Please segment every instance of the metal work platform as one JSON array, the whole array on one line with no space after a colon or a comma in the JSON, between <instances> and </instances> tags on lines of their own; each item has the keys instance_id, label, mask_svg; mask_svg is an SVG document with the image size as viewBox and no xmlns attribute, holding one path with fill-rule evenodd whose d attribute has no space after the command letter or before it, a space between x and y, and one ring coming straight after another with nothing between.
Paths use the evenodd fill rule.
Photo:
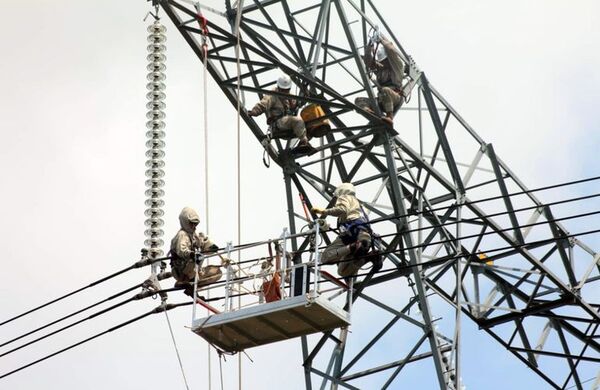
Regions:
<instances>
[{"instance_id":1,"label":"metal work platform","mask_svg":"<svg viewBox=\"0 0 600 390\"><path fill-rule=\"evenodd\" d=\"M201 336L210 343L228 352L236 352L248 348L311 334L330 330L350 325L350 314L343 310L323 296L310 297L310 293L298 296L233 311L216 314L203 318L194 321L192 331Z\"/></svg>"}]
</instances>

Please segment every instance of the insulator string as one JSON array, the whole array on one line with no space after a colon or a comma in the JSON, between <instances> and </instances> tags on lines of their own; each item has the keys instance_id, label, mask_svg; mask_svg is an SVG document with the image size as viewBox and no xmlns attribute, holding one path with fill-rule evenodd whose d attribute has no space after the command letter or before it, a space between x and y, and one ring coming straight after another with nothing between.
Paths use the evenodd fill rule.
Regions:
<instances>
[{"instance_id":1,"label":"insulator string","mask_svg":"<svg viewBox=\"0 0 600 390\"><path fill-rule=\"evenodd\" d=\"M163 256L163 238L164 232L162 228L164 224L163 198L164 194L164 162L165 112L165 74L166 48L165 44L166 40L166 29L157 18L148 28L148 53L147 78L148 82L146 86L148 90L147 96L148 102L146 106L148 110L146 116L148 120L145 126L149 129L146 133L147 160L146 165L146 198L145 222L146 228L145 233L146 239L144 243L148 251L148 255L151 259Z\"/></svg>"}]
</instances>

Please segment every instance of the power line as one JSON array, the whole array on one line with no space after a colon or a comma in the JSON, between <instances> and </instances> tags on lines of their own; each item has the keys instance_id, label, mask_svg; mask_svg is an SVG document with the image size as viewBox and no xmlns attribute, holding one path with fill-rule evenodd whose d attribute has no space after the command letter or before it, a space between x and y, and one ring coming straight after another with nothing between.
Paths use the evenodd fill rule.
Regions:
<instances>
[{"instance_id":1,"label":"power line","mask_svg":"<svg viewBox=\"0 0 600 390\"><path fill-rule=\"evenodd\" d=\"M148 312L81 341L39 359L0 376L1 379L66 351L87 342L153 314L174 308L193 304L193 302L183 302L185 303L162 305ZM409 269L415 267L421 267L426 268L445 263L451 260L457 260L466 256L464 255L448 256L429 261L425 263L401 265L390 269L375 271L377 272L370 271L366 273L355 275L355 277L385 273L395 272L404 269ZM534 245L540 245L556 241L567 238L592 234L600 232L600 229L566 235L563 237L546 239L522 244L513 245L486 250L485 253L490 253L507 249L524 247ZM360 257L352 259L340 261L326 264L324 265L331 265L340 263L344 261L354 261L362 258ZM224 299L224 297L215 297L203 301L207 302L216 301ZM154 292L156 293L172 291L182 289L180 288L172 288ZM250 295L254 292L234 294L231 297ZM132 300L133 299L129 299L117 305L120 306ZM388 251L388 253L396 253L404 250ZM222 282L217 282L210 285L211 286L224 283ZM231 281L245 279L247 278L236 278ZM341 277L334 279L339 280L345 280ZM332 282L326 279L321 282ZM43 338L48 337L55 333L51 333ZM0 356L3 356L13 351L10 351ZM309 282L310 285L315 282ZM107 309L112 310L113 307ZM109 311L105 309L103 312ZM100 312L95 314L99 315Z\"/></svg>"},{"instance_id":2,"label":"power line","mask_svg":"<svg viewBox=\"0 0 600 390\"><path fill-rule=\"evenodd\" d=\"M93 282L86 286L80 288L53 300L36 307L0 323L1 326L30 314L36 311L72 296L89 288L93 287L134 269L143 267L158 261L163 261L171 258L167 256L162 258L141 260L128 267ZM517 192L508 194L508 196L522 195L522 194L547 190L560 187L594 181L600 179L600 176L590 177L591 178L582 179L541 187L535 189ZM513 211L516 212L570 202L578 201L592 198L600 196L600 194L593 194L591 195L563 200L540 205L530 206ZM417 215L422 213L442 210L446 210L448 207L434 209L402 215L397 215L374 219L369 223L373 224L388 220ZM235 250L267 243L270 241L257 241L233 246ZM503 195L494 197L481 199L469 202L465 202L463 205L472 204L506 198ZM412 232L425 229L445 226L458 222L450 222L443 224L430 226L422 228L409 230L408 232ZM238 264L242 264L260 260L260 258L243 261ZM503 215L509 212L502 212L486 216L490 217ZM308 233L306 234L299 234L295 236L304 236L312 234ZM219 248L220 252L226 248ZM468 219L463 222L468 222Z\"/></svg>"},{"instance_id":3,"label":"power line","mask_svg":"<svg viewBox=\"0 0 600 390\"><path fill-rule=\"evenodd\" d=\"M103 300L90 305L84 308L69 314L47 324L39 327L35 329L16 337L1 344L0 343L0 347L3 347L16 341L35 333L48 327L56 324L76 315L109 301L115 298L142 287L143 283L139 283L139 284L122 291L107 298Z\"/></svg>"},{"instance_id":4,"label":"power line","mask_svg":"<svg viewBox=\"0 0 600 390\"><path fill-rule=\"evenodd\" d=\"M460 205L464 206L496 200L504 199L519 195L527 194L535 192L544 191L565 186L573 185L591 181L599 180L600 176L597 176L588 178L546 186L530 190L525 190L504 195L500 195L462 203ZM419 214L445 210L454 206L451 205L437 208L433 208L422 211L411 212L403 215L396 215L379 218L372 220L371 223L393 219L419 215ZM536 207L543 207L543 205L539 205Z\"/></svg>"},{"instance_id":5,"label":"power line","mask_svg":"<svg viewBox=\"0 0 600 390\"><path fill-rule=\"evenodd\" d=\"M95 307L112 300L120 296L137 289L143 287L147 281L145 281L122 291L112 295L98 302L92 304L62 317L45 325L39 327L5 342L0 344L0 348L12 343L13 342L23 338L31 335L39 331L56 324L81 313ZM171 276L170 272L162 273L157 275L157 280L162 280L167 278Z\"/></svg>"},{"instance_id":6,"label":"power line","mask_svg":"<svg viewBox=\"0 0 600 390\"><path fill-rule=\"evenodd\" d=\"M420 244L406 249L414 249L442 243L452 242L459 240L477 237L501 232L510 231L516 228L524 228L548 224L554 222L556 222L599 214L600 210L579 214L538 222L527 224L523 224L508 228L496 230L488 232L458 237L453 239L434 242L431 242L425 245ZM379 238L384 238L396 236L400 234L410 233L430 229L434 229L462 222L467 223L472 223L478 219L467 219L469 220L456 221L439 224L433 224L430 226L404 230L402 231L379 236ZM555 204L565 203L573 201L583 200L600 196L600 194L594 194L592 195L553 202ZM251 263L265 259L265 256L241 261L240 264ZM313 249L306 249L294 252L294 254L301 254L313 251ZM498 216L507 214L510 212L501 212L491 215L494 216ZM324 249L328 246L319 247L319 249ZM307 235L315 234L311 232L306 234ZM534 208L538 208L541 206L535 206ZM519 212L524 210L515 210ZM549 206L550 204L544 205Z\"/></svg>"},{"instance_id":7,"label":"power line","mask_svg":"<svg viewBox=\"0 0 600 390\"><path fill-rule=\"evenodd\" d=\"M465 257L474 256L478 254L486 254L503 251L510 249L525 248L531 246L542 246L554 242L568 238L600 233L600 229L590 230L572 234L568 234L557 238L551 238L533 241L521 244L516 244L488 249L466 254L448 255L414 265L408 264L395 266L394 268L374 272L373 274L403 270L407 270L416 267L427 268L443 264L451 260L458 260ZM349 259L344 259L329 263L321 263L320 266L336 265L342 263L372 258L373 254L366 254L368 255L354 257ZM383 255L396 254L409 249L415 249L421 246L415 246L408 248L404 248L387 251L382 251L377 254ZM225 285L228 281L218 281L205 286L213 288ZM230 278L230 283L238 282L248 280L248 276ZM355 275L356 277L369 275L369 272ZM493 256L487 258L485 261L493 260ZM307 267L313 267L313 264L308 263ZM336 280L345 280L341 277Z\"/></svg>"},{"instance_id":8,"label":"power line","mask_svg":"<svg viewBox=\"0 0 600 390\"><path fill-rule=\"evenodd\" d=\"M542 191L572 185L579 184L591 181L599 180L600 176L593 177L581 179L573 181L560 183L552 185L537 188L529 190L525 190L505 195L501 195L462 203L461 205L469 205L494 200L505 199L513 196ZM424 213L446 210L456 205L453 205L429 209L419 212L419 211L410 212L406 214L397 214L374 219L369 222L372 224L398 218L415 216ZM515 211L515 212L522 211L529 209L541 208L547 206L564 203L572 201L582 200L599 196L600 194L594 194L586 197L572 198L562 201L554 202L538 205L531 206L528 208L523 208ZM272 240L265 240L261 241L258 241L231 246L232 249L238 249L266 244ZM296 234L295 237L310 235L310 233L305 234ZM218 251L222 251L226 250L226 246L218 249ZM504 212L501 214L496 214L499 215L505 214L509 212Z\"/></svg>"},{"instance_id":9,"label":"power line","mask_svg":"<svg viewBox=\"0 0 600 390\"><path fill-rule=\"evenodd\" d=\"M83 344L95 339L101 336L114 331L144 318L150 315L173 309L174 308L191 304L191 301L186 303L161 305L150 311L106 330L102 332L80 341L62 349L41 358L11 371L0 376L1 379L46 360L69 350Z\"/></svg>"},{"instance_id":10,"label":"power line","mask_svg":"<svg viewBox=\"0 0 600 390\"><path fill-rule=\"evenodd\" d=\"M164 258L140 260L132 265L62 296L46 303L36 307L0 323L1 326L55 303L109 280L133 269L140 268L155 262L170 259L170 257L162 257ZM600 176L583 179L547 186L525 191L509 194L511 196L532 192L541 191L564 186L583 183L600 179ZM560 204L588 199L600 196L600 194L593 194L591 195L573 198L552 202L542 205L536 205L513 210L517 212ZM405 233L428 229L437 228L453 224L460 223L457 221L408 230ZM401 218L402 214L388 217L375 219L369 223L373 224L391 219ZM503 198L506 196L499 196L468 202L462 205L471 204ZM251 246L270 242L268 241L241 244L233 247L241 249ZM1 347L44 328L42 327L0 345ZM48 325L54 324L97 305L95 304L54 322ZM238 262L241 264L258 261L263 258L259 258ZM508 212L500 212L486 216L493 217L508 214ZM521 225L518 228L544 224L548 222L535 223L537 224ZM580 215L553 220L557 221L574 218L586 215ZM453 240L447 240L428 244L429 245L455 241ZM426 210L432 212L438 210L444 210L448 207L433 209ZM473 236L461 237L460 239L476 237L480 235L471 235ZM307 236L313 233L298 234L297 236ZM476 220L471 219L463 220L466 223ZM381 237L387 237L397 235L396 234L386 235ZM415 213L411 213L403 216L413 216ZM304 250L296 253L303 253L311 250ZM503 231L512 230L512 228L500 230ZM421 246L421 245L406 249L413 249ZM496 232L483 233L485 234L492 234ZM425 213L424 211L416 213ZM122 293L124 293L132 290L128 290Z\"/></svg>"},{"instance_id":11,"label":"power line","mask_svg":"<svg viewBox=\"0 0 600 390\"><path fill-rule=\"evenodd\" d=\"M150 259L144 259L137 262L128 267L125 268L112 274L97 280L87 285L48 302L31 309L27 311L2 322L0 326L4 325L22 317L29 314L74 295L87 289L93 287L109 280L124 273L137 268L140 268L158 261L168 260L171 257L162 257L164 258Z\"/></svg>"},{"instance_id":12,"label":"power line","mask_svg":"<svg viewBox=\"0 0 600 390\"><path fill-rule=\"evenodd\" d=\"M538 222L527 224L519 225L515 228L523 228L538 226L541 225L545 225L554 222L558 222L567 220L572 219L581 218L594 215L600 214L600 210L584 213L560 218L556 218L552 220ZM488 232L480 233L458 237L452 239L442 240L435 242L431 242L426 245L427 246L455 242L461 240L494 234L502 232L512 231L514 229L511 225L511 227L502 229L494 230ZM399 232L380 236L382 238L399 235L404 232L397 233ZM420 244L415 246L409 247L404 248L406 249L414 249L423 247L424 245Z\"/></svg>"},{"instance_id":13,"label":"power line","mask_svg":"<svg viewBox=\"0 0 600 390\"><path fill-rule=\"evenodd\" d=\"M49 337L64 331L82 323L97 317L133 301L143 299L159 293L174 291L182 288L176 288L166 289L158 291L153 291L151 290L139 293L127 299L109 307L99 311L87 317L74 322L28 342L3 353L0 354L0 358L45 339ZM41 327L43 329L54 323L52 323Z\"/></svg>"}]
</instances>

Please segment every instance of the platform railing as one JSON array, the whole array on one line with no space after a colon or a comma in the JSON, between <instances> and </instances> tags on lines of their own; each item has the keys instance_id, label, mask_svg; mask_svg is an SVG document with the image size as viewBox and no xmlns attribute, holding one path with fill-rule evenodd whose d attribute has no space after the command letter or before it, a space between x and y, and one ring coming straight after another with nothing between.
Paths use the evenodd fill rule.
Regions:
<instances>
[{"instance_id":1,"label":"platform railing","mask_svg":"<svg viewBox=\"0 0 600 390\"><path fill-rule=\"evenodd\" d=\"M322 241L319 223L315 223L310 234L314 235L315 239L311 248L309 261L297 264L291 264L289 253L287 249L287 241L299 235L289 235L287 228L285 228L279 238L248 246L235 248L228 242L224 252L205 254L198 254L196 258L196 276L194 282L194 292L199 284L198 277L198 272L206 258L225 255L230 260L233 252L240 251L258 246L275 242L279 244L275 255L263 258L271 263L275 260L274 267L245 275L241 275L241 267L229 260L225 265L224 280L212 284L201 288L198 292L199 296L206 291L216 289L224 292L223 313L230 312L265 303L263 287L265 282L274 283L275 274L278 274L280 282L279 289L280 300L290 299L305 294L312 300L324 294L330 301L347 293L346 302L351 298L351 289L346 283L327 272L321 269L319 247ZM249 292L246 296L246 302L240 307L234 308L233 299L241 294L243 290ZM192 322L196 321L197 307L199 305L206 307L207 303L196 298L193 305L192 316ZM323 289L322 283L330 283L331 287ZM251 283L252 289L245 287ZM253 296L257 298L253 300L247 298ZM257 289L256 284L257 280L260 282ZM261 262L257 262L256 266Z\"/></svg>"}]
</instances>

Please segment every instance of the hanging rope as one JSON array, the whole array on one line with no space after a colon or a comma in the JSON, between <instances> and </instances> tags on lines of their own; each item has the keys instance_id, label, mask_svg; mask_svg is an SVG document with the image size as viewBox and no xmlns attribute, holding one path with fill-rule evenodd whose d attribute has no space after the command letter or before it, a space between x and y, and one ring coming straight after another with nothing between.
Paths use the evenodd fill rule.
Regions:
<instances>
[{"instance_id":1,"label":"hanging rope","mask_svg":"<svg viewBox=\"0 0 600 390\"><path fill-rule=\"evenodd\" d=\"M241 13L243 0L238 0L235 27L236 38L237 38L235 51L236 57L237 83L236 100L237 98L237 220L237 227L238 245L240 244L242 239L241 234L241 144L240 140L241 116L241 76L240 53L240 31ZM238 357L238 384L239 390L242 390L242 366L241 353ZM238 267L241 260L241 253L238 251ZM238 298L238 307L241 308L241 295Z\"/></svg>"},{"instance_id":2,"label":"hanging rope","mask_svg":"<svg viewBox=\"0 0 600 390\"><path fill-rule=\"evenodd\" d=\"M164 312L173 343L176 353L177 358L179 363L183 379L187 390L189 390L189 387L185 373L180 355L176 342L172 328L168 314L165 308Z\"/></svg>"},{"instance_id":3,"label":"hanging rope","mask_svg":"<svg viewBox=\"0 0 600 390\"><path fill-rule=\"evenodd\" d=\"M222 360L225 359L223 355L221 354L219 354L219 362L220 374L220 378L221 390L224 390L223 371L222 366Z\"/></svg>"},{"instance_id":4,"label":"hanging rope","mask_svg":"<svg viewBox=\"0 0 600 390\"><path fill-rule=\"evenodd\" d=\"M197 2L195 5L202 38L203 68L203 91L204 133L204 167L205 189L205 205L206 235L209 236L210 232L209 204L209 164L208 153L209 149L208 130L208 87L207 89L208 79L207 69L208 61L208 22L206 17L202 14L200 6ZM212 390L212 380L211 376L212 370L211 353L210 344L207 348L208 384L208 390ZM210 289L207 292L207 298L210 298Z\"/></svg>"}]
</instances>

